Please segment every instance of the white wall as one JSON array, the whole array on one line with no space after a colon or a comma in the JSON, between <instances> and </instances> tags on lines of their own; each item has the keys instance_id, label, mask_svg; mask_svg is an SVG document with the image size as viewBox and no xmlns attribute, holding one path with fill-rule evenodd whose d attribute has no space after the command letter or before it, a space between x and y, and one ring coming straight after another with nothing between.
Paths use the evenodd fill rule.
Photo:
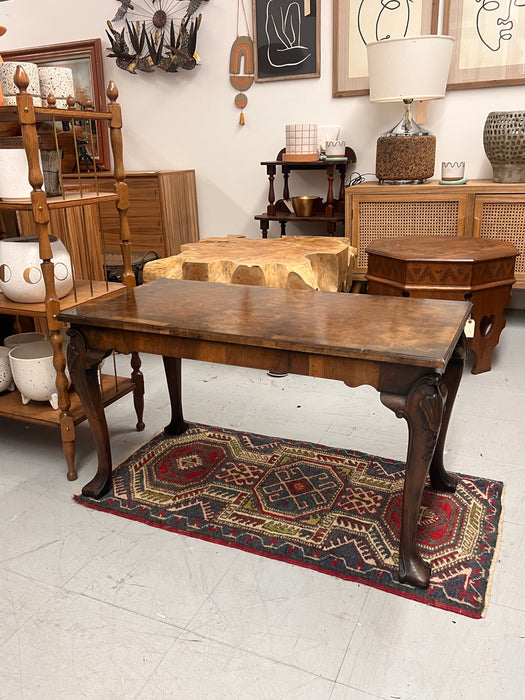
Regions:
<instances>
[{"instance_id":1,"label":"white wall","mask_svg":"<svg viewBox=\"0 0 525 700\"><path fill-rule=\"evenodd\" d=\"M229 83L229 52L236 35L237 0L211 0L203 5L203 17L197 48L203 63L194 70L171 74L158 70L151 74L130 74L117 68L114 59L104 58L105 80L114 80L119 90L124 120L124 157L126 170L196 169L201 237L235 234L259 237L259 227L253 216L264 211L266 203L266 175L260 161L273 159L284 144L285 123L300 122L341 125L341 135L358 155L356 169L362 173L374 173L376 139L379 134L397 121L399 106L371 104L367 97L332 98L332 0L321 0L321 78L257 83L247 92L246 126L239 126L239 110L232 104L236 93ZM436 164L446 160L466 160L466 176L472 178L491 177L492 171L482 146L483 125L488 111L523 109L525 87L518 86L450 91L445 99L430 104L427 125L437 138ZM0 40L0 51L101 37L105 55L109 42L105 34L106 20L111 19L118 5L110 0L11 0L0 4L0 23L9 29ZM314 185L299 179L292 194L325 193L319 181ZM246 9L251 9L251 0L245 0ZM278 235L278 228L271 228L272 235Z\"/></svg>"}]
</instances>

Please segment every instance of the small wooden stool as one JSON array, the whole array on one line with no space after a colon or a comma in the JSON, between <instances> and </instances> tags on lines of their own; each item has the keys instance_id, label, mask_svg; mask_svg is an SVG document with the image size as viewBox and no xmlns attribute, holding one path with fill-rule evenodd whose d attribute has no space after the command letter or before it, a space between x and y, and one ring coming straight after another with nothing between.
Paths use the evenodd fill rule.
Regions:
<instances>
[{"instance_id":1,"label":"small wooden stool","mask_svg":"<svg viewBox=\"0 0 525 700\"><path fill-rule=\"evenodd\" d=\"M473 305L471 316L475 323L474 336L469 339L469 347L473 353L472 374L490 371L492 351L498 343L501 332L506 324L503 313L511 297L511 288L515 281L514 274L515 259L519 253L516 247L511 243L490 239L442 236L408 236L404 237L374 240L366 249L368 255L367 290L369 294L455 300L470 300Z\"/></svg>"}]
</instances>

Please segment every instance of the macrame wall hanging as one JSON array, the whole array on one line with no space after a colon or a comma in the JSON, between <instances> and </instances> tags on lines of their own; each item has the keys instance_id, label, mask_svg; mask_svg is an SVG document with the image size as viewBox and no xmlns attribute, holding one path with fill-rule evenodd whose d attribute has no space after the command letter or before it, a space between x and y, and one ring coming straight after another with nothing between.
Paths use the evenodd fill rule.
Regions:
<instances>
[{"instance_id":1,"label":"macrame wall hanging","mask_svg":"<svg viewBox=\"0 0 525 700\"><path fill-rule=\"evenodd\" d=\"M150 73L157 68L170 73L178 72L179 69L192 70L200 61L196 49L197 33L201 23L202 15L194 16L204 0L191 0L187 2L180 0L115 0L119 5L113 18L107 21L106 33L111 43L109 57L116 58L116 66L135 75L139 71Z\"/></svg>"},{"instance_id":2,"label":"macrame wall hanging","mask_svg":"<svg viewBox=\"0 0 525 700\"><path fill-rule=\"evenodd\" d=\"M244 3L244 0L237 0L237 36L232 46L230 54L230 82L234 89L239 91L234 100L235 106L241 110L239 124L245 125L244 110L248 102L248 99L245 93L252 85L254 81L254 50L253 41L250 35L248 20ZM246 35L239 35L240 17L241 6L246 27ZM240 71L242 66L243 72Z\"/></svg>"}]
</instances>

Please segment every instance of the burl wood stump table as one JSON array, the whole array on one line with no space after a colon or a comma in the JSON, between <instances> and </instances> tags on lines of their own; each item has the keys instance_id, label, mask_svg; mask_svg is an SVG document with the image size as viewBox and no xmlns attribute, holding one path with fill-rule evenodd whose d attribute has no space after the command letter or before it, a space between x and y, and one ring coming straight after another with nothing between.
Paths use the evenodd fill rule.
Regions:
<instances>
[{"instance_id":1,"label":"burl wood stump table","mask_svg":"<svg viewBox=\"0 0 525 700\"><path fill-rule=\"evenodd\" d=\"M469 339L469 347L473 353L472 374L490 371L492 353L506 324L503 313L511 297L511 288L515 281L514 274L515 260L519 252L513 244L497 240L443 236L408 236L373 241L367 248L368 257L367 290L368 294L455 300L469 300L473 305L471 316L475 323L474 336Z\"/></svg>"},{"instance_id":2,"label":"burl wood stump table","mask_svg":"<svg viewBox=\"0 0 525 700\"><path fill-rule=\"evenodd\" d=\"M183 244L180 254L146 263L143 273L144 283L162 278L179 279L270 287L328 291L349 291L352 281L356 250L350 244L350 239L301 236L289 236L277 239L250 239L242 237L230 236L222 238L205 238L196 243Z\"/></svg>"}]
</instances>

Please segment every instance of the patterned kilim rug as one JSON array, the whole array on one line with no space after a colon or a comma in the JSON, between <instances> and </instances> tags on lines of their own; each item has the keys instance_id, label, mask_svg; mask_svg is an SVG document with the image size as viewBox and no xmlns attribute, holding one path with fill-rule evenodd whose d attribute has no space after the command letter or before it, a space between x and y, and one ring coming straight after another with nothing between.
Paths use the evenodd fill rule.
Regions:
<instances>
[{"instance_id":1,"label":"patterned kilim rug","mask_svg":"<svg viewBox=\"0 0 525 700\"><path fill-rule=\"evenodd\" d=\"M455 494L439 494L427 488L423 496L418 533L420 551L432 567L431 584L426 591L397 581L398 545L404 472L404 463L353 451L193 424L185 434L174 438L159 434L126 459L113 473L113 491L98 501L80 495L74 498L84 505L164 529L237 548L385 590L424 603L475 618L483 617L490 589L492 568L497 558L499 522L502 510L503 483L463 475Z\"/></svg>"}]
</instances>

